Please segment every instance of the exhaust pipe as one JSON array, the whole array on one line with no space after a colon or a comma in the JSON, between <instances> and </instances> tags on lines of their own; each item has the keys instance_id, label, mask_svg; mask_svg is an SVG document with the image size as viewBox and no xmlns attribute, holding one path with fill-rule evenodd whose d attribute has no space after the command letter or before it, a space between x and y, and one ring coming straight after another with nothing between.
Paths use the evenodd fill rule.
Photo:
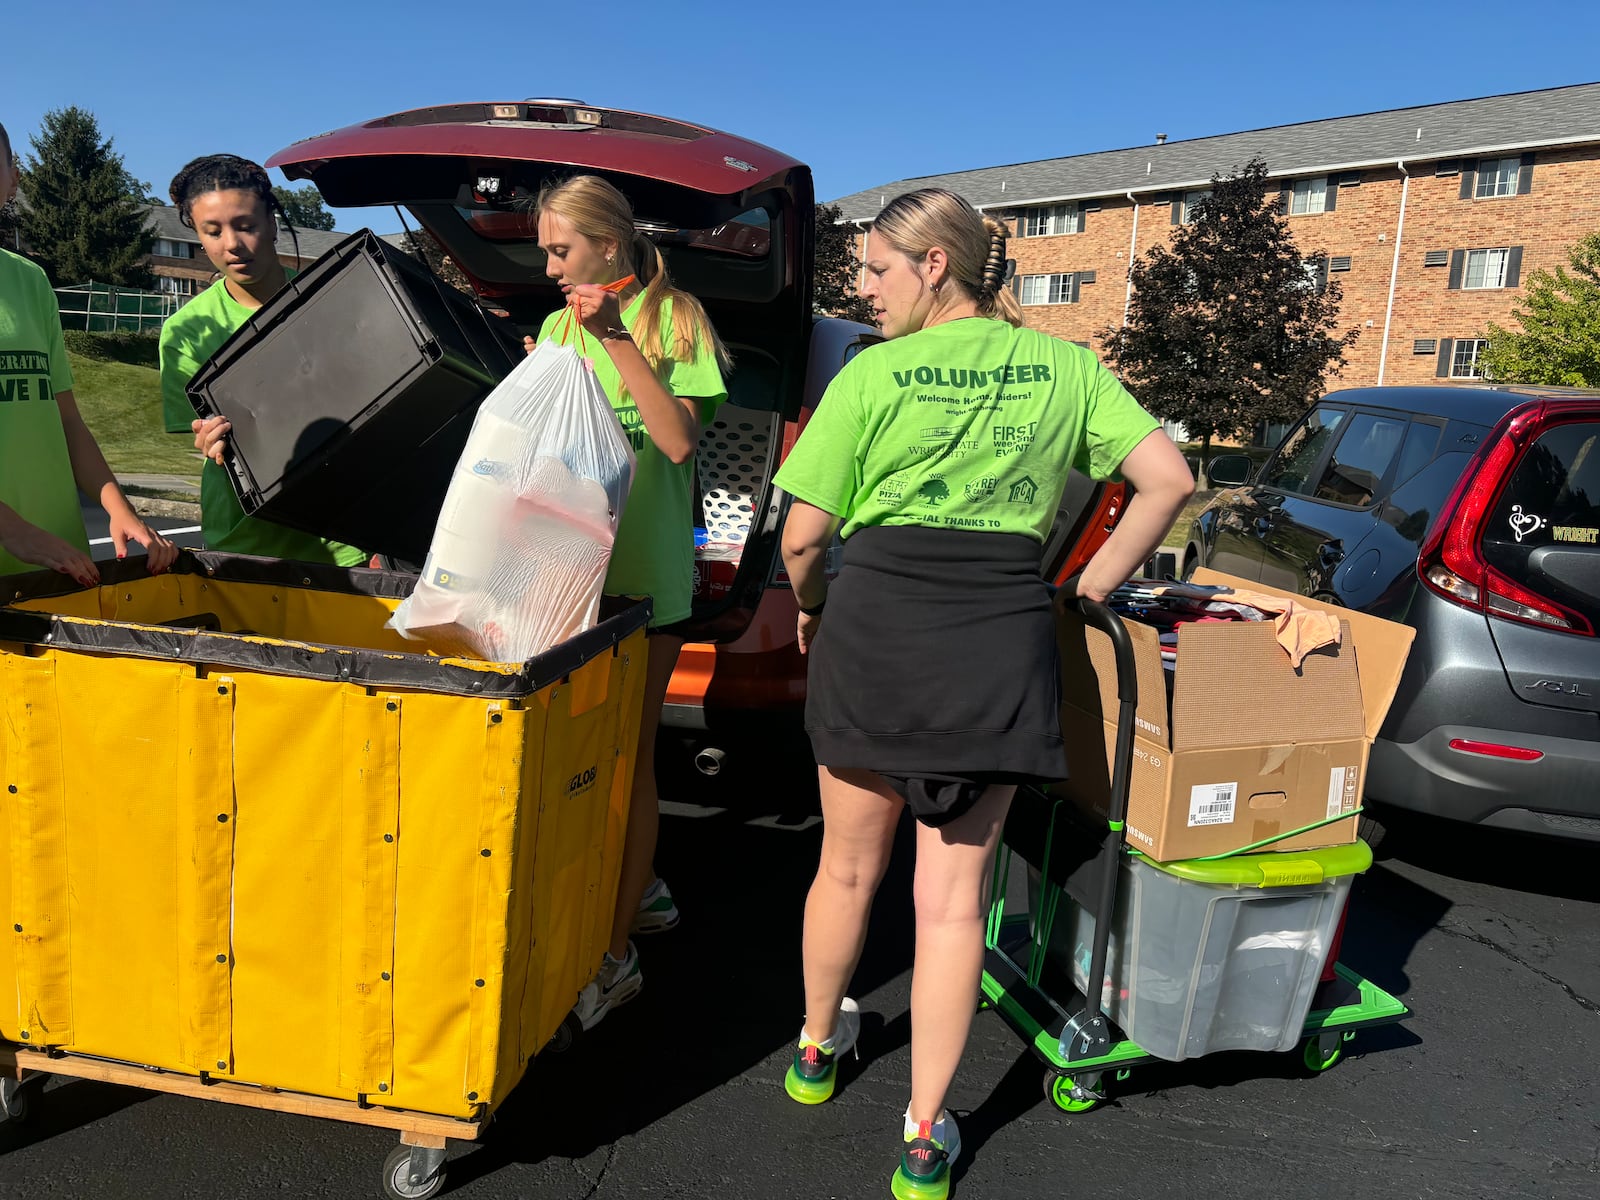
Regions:
<instances>
[{"instance_id":1,"label":"exhaust pipe","mask_svg":"<svg viewBox=\"0 0 1600 1200\"><path fill-rule=\"evenodd\" d=\"M719 774L723 768L726 756L724 751L715 747L708 747L701 750L695 755L694 764L697 770L707 777L713 777Z\"/></svg>"}]
</instances>

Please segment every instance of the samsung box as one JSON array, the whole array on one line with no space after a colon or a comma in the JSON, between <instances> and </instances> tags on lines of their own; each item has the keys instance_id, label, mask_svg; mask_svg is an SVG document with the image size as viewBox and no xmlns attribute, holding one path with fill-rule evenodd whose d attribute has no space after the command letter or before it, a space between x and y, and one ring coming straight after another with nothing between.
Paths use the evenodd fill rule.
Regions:
<instances>
[{"instance_id":1,"label":"samsung box","mask_svg":"<svg viewBox=\"0 0 1600 1200\"><path fill-rule=\"evenodd\" d=\"M224 415L232 424L228 465L242 508L248 514L370 550L421 563L427 553L441 504L480 403L523 354L519 332L510 322L487 313L469 297L439 282L419 263L365 229L337 245L260 309L198 372L187 391L199 415Z\"/></svg>"},{"instance_id":2,"label":"samsung box","mask_svg":"<svg viewBox=\"0 0 1600 1200\"><path fill-rule=\"evenodd\" d=\"M1278 642L1271 621L1202 623L1181 626L1170 689L1156 628L1126 621L1134 646L1139 692L1125 836L1127 843L1158 862L1227 854L1253 847L1277 851L1299 851L1355 842L1369 752L1398 686L1414 632L1408 627L1203 569L1192 582L1290 597L1307 609L1330 612L1341 622L1341 644L1311 653L1297 670ZM1070 778L1060 789L1080 807L1106 814L1118 707L1114 659L1109 638L1064 609L1057 619L1063 674L1062 730L1068 746Z\"/></svg>"}]
</instances>

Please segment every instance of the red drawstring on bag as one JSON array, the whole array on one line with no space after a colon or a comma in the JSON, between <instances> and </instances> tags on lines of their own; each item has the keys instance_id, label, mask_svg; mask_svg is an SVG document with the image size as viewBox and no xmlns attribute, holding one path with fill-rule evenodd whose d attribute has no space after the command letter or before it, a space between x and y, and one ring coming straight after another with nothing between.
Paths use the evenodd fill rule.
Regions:
<instances>
[{"instance_id":1,"label":"red drawstring on bag","mask_svg":"<svg viewBox=\"0 0 1600 1200\"><path fill-rule=\"evenodd\" d=\"M579 351L587 354L586 341L586 332L577 314L578 305L575 293L568 297L565 313L551 332L561 345L567 345L574 328L576 330ZM605 285L599 285L602 291L618 294L635 282L636 276L631 274Z\"/></svg>"}]
</instances>

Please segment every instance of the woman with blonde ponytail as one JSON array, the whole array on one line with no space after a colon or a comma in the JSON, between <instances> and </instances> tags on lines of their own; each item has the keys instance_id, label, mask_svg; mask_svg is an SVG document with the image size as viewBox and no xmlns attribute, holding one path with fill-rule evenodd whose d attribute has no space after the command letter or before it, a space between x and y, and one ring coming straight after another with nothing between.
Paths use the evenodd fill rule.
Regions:
<instances>
[{"instance_id":1,"label":"woman with blonde ponytail","mask_svg":"<svg viewBox=\"0 0 1600 1200\"><path fill-rule=\"evenodd\" d=\"M783 535L784 560L800 607L798 643L810 656L806 721L819 769L824 828L821 862L807 899L803 940L806 1016L784 1085L801 1104L820 1104L833 1094L837 1065L860 1034L859 1007L846 995L903 807L916 816L916 940L912 992L911 1094L890 1189L899 1200L945 1200L961 1138L944 1102L966 1042L979 985L992 855L1016 786L1060 781L1068 771L1058 724L1059 674L1049 591L1040 573L1041 553L1073 465L1103 480L1119 473L1137 489L1116 530L1076 581L1078 594L1102 600L1158 547L1194 486L1178 449L1090 351L1023 327L1022 311L1006 286L1006 229L949 191L925 188L886 204L869 231L863 289L888 340L857 355L835 378L775 481L794 497ZM844 538L844 568L829 587L821 567L835 532Z\"/></svg>"},{"instance_id":2,"label":"woman with blonde ponytail","mask_svg":"<svg viewBox=\"0 0 1600 1200\"><path fill-rule=\"evenodd\" d=\"M654 746L666 689L683 641L661 630L690 616L694 565L691 511L695 454L702 426L727 397L723 377L730 360L698 299L673 287L658 247L636 230L631 206L619 190L599 177L580 175L545 187L535 202L539 241L547 256L547 275L559 284L584 333L570 344L591 363L638 458L628 503L617 533L605 587L609 595L651 596L654 606L641 728L611 941L598 976L581 992L575 1012L585 1030L640 991L643 979L631 933L659 933L675 926L680 918L672 896L652 867L660 821L654 767ZM529 351L556 331L566 312L559 309L527 343Z\"/></svg>"}]
</instances>

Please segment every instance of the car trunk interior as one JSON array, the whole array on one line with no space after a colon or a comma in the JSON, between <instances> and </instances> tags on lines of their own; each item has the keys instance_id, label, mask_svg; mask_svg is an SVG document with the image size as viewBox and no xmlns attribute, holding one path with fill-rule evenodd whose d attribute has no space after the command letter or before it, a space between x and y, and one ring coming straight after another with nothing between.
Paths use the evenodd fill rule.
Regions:
<instances>
[{"instance_id":1,"label":"car trunk interior","mask_svg":"<svg viewBox=\"0 0 1600 1200\"><path fill-rule=\"evenodd\" d=\"M809 172L797 167L733 195L715 196L649 178L600 171L631 199L640 230L659 247L675 285L699 297L733 358L727 400L705 426L698 446L695 527L705 532L697 540L694 617L678 630L692 640L729 640L745 630L777 560L779 515L770 484L781 455L784 423L800 415L811 321L810 273L795 266L810 262L812 193ZM337 159L306 165L304 172L332 205L392 207L404 215L407 228L420 223L473 283L488 307L502 309L524 332L536 335L546 316L562 302L547 276L531 210L540 186L573 170L558 164L420 156Z\"/></svg>"}]
</instances>

